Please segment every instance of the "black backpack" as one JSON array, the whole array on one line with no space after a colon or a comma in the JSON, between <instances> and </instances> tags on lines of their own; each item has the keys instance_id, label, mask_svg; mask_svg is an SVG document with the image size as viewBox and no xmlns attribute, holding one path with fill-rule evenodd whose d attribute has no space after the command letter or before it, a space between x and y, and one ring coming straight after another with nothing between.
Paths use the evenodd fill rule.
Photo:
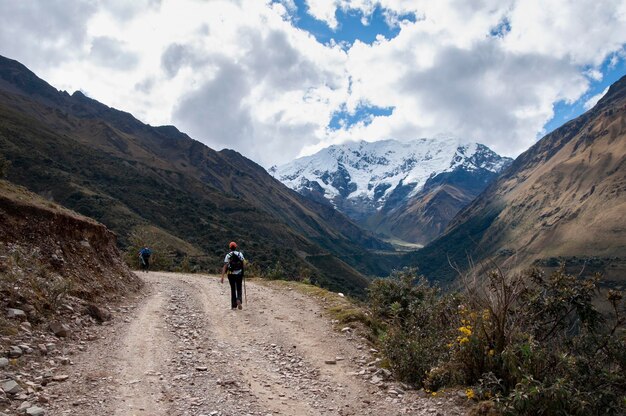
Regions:
<instances>
[{"instance_id":1,"label":"black backpack","mask_svg":"<svg viewBox=\"0 0 626 416\"><path fill-rule=\"evenodd\" d=\"M233 251L230 255L228 266L228 270L232 272L233 271L243 270L244 266L244 264L240 256Z\"/></svg>"}]
</instances>

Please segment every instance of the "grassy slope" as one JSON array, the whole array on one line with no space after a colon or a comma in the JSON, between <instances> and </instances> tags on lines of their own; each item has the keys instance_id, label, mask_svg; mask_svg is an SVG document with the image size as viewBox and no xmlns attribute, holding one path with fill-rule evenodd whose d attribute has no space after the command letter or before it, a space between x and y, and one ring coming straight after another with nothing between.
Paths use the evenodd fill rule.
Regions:
<instances>
[{"instance_id":1,"label":"grassy slope","mask_svg":"<svg viewBox=\"0 0 626 416\"><path fill-rule=\"evenodd\" d=\"M406 262L415 264L431 279L448 283L454 280L456 272L449 266L450 262L467 270L470 257L474 263L495 259L497 263L513 269L528 266L538 259L541 265L546 258L558 257L579 264L599 258L604 262L603 271L611 275L623 274L623 260L626 247L625 224L623 213L626 208L626 143L624 139L626 132L626 77L612 86L609 92L593 109L549 134L515 160L513 164L471 204L455 217L445 234L419 251L406 256Z\"/></svg>"},{"instance_id":2,"label":"grassy slope","mask_svg":"<svg viewBox=\"0 0 626 416\"><path fill-rule=\"evenodd\" d=\"M12 163L10 178L45 196L101 221L118 233L122 247L133 247L146 238L166 240L168 253L179 259L186 254L193 256L203 268L214 268L220 265L225 244L235 238L258 267L269 268L279 257L289 277L300 274L306 269L321 281L333 282L336 267L326 262L311 263L305 260L307 255L320 255L330 251L351 259L365 253L364 247L379 249L387 246L361 230L344 216L300 196L275 180L259 166L233 151L216 152L168 126L156 128L142 124L130 115L107 107L78 93L73 96L57 92L18 64L13 63L0 69L0 73L9 84L0 82L0 150ZM347 285L341 290L362 292L366 282L361 273L345 265L349 270L339 278ZM10 89L14 85L20 85L20 95ZM372 270L362 269L362 273L373 274ZM21 95L24 91L35 97ZM159 231L145 233L150 228Z\"/></svg>"}]
</instances>

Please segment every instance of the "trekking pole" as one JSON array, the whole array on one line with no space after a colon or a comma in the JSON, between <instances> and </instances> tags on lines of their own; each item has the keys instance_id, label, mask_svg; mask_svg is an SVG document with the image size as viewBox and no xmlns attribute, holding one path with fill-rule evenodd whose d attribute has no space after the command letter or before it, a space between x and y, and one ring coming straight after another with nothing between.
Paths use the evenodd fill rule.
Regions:
<instances>
[{"instance_id":1,"label":"trekking pole","mask_svg":"<svg viewBox=\"0 0 626 416\"><path fill-rule=\"evenodd\" d=\"M243 281L244 295L246 306L247 304L247 292L245 282L246 278L245 280L245 275L243 277Z\"/></svg>"}]
</instances>

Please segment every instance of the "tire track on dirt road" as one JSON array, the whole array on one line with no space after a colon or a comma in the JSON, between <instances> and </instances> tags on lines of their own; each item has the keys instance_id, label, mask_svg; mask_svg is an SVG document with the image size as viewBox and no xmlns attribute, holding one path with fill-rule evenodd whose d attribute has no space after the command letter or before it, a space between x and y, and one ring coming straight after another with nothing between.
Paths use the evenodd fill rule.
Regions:
<instances>
[{"instance_id":1,"label":"tire track on dirt road","mask_svg":"<svg viewBox=\"0 0 626 416\"><path fill-rule=\"evenodd\" d=\"M152 272L139 274L146 283L145 295L136 308L118 308L114 324L95 328L100 338L73 357L74 365L67 368L71 382L52 386L51 391L58 399L50 405L50 415L117 415L220 416L235 415L256 416L289 415L301 416L398 415L462 415L465 407L454 403L453 397L425 397L414 391L404 391L395 384L369 380L380 370L368 363L373 359L364 340L350 332L336 332L318 300L281 285L247 281L249 303L241 310L230 310L229 285L220 285L218 276Z\"/></svg>"}]
</instances>

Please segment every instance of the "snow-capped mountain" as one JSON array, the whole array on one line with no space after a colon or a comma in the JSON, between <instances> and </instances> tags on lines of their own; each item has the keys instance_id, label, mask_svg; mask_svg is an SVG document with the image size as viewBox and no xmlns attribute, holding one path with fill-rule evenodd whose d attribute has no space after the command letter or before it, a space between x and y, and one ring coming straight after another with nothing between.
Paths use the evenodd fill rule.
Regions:
<instances>
[{"instance_id":1,"label":"snow-capped mountain","mask_svg":"<svg viewBox=\"0 0 626 416\"><path fill-rule=\"evenodd\" d=\"M455 198L463 201L454 213L475 196L505 167L510 164L511 159L500 156L482 144L474 143L460 145L457 139L424 139L405 142L390 140L371 142L362 141L330 146L313 155L297 159L283 166L270 168L270 173L286 185L300 193L319 200L325 200L363 225L390 236L405 238L413 232L390 233L384 218L403 208L407 209L419 199L435 190L441 191L443 186L455 186ZM438 225L438 232L443 232L442 226ZM426 239L410 237L414 241ZM445 218L450 216L447 208ZM463 194L460 198L459 191Z\"/></svg>"}]
</instances>

